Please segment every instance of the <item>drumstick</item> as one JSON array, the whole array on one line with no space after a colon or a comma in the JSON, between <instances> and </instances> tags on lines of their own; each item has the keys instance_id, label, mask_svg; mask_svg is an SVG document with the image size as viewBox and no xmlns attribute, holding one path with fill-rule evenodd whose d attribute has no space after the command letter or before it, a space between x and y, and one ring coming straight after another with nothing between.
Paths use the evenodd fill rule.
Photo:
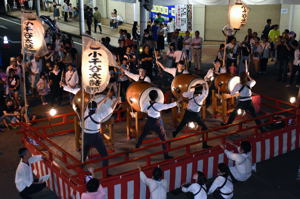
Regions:
<instances>
[{"instance_id":1,"label":"drumstick","mask_svg":"<svg viewBox=\"0 0 300 199\"><path fill-rule=\"evenodd\" d=\"M249 61L245 60L245 72L248 73L248 62Z\"/></svg>"}]
</instances>

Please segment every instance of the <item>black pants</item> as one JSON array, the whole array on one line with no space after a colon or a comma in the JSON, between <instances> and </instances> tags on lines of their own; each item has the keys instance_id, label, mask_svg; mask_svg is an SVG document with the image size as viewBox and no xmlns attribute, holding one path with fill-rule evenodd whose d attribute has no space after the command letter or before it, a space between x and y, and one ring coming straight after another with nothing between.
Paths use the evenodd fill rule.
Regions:
<instances>
[{"instance_id":1,"label":"black pants","mask_svg":"<svg viewBox=\"0 0 300 199\"><path fill-rule=\"evenodd\" d=\"M288 64L288 60L286 59L287 60L283 59L278 59L276 63L276 64L278 68L278 80L279 80L282 81L280 80L286 81L287 79Z\"/></svg>"},{"instance_id":2,"label":"black pants","mask_svg":"<svg viewBox=\"0 0 300 199\"><path fill-rule=\"evenodd\" d=\"M236 116L238 108L239 109L241 109L246 111L250 113L253 118L256 118L257 117L254 106L253 107L252 100L248 100L246 101L239 101L234 111L232 112L231 113L228 120L227 124L231 124L234 120ZM260 125L261 123L261 121L256 119L255 121L257 125Z\"/></svg>"},{"instance_id":3,"label":"black pants","mask_svg":"<svg viewBox=\"0 0 300 199\"><path fill-rule=\"evenodd\" d=\"M262 72L266 72L268 60L268 58L263 58L260 60L260 64L261 68L260 67L261 71Z\"/></svg>"},{"instance_id":4,"label":"black pants","mask_svg":"<svg viewBox=\"0 0 300 199\"><path fill-rule=\"evenodd\" d=\"M38 184L32 184L31 186L27 187L21 192L20 191L20 196L24 199L28 199L32 198L29 196L31 195L38 192L42 191L46 186L46 185L45 181L44 183Z\"/></svg>"},{"instance_id":5,"label":"black pants","mask_svg":"<svg viewBox=\"0 0 300 199\"><path fill-rule=\"evenodd\" d=\"M186 110L183 118L179 125L176 129L176 131L175 129L176 134L181 131L188 122L195 122L202 127L202 130L206 130L208 129L204 122L202 121L201 117L200 112L194 112L187 110Z\"/></svg>"},{"instance_id":6,"label":"black pants","mask_svg":"<svg viewBox=\"0 0 300 199\"><path fill-rule=\"evenodd\" d=\"M296 84L299 85L300 83L300 66L299 65L297 66L298 65L293 65L291 73L290 82L288 83L292 84L294 80L296 72L298 71L298 75L296 80Z\"/></svg>"},{"instance_id":7,"label":"black pants","mask_svg":"<svg viewBox=\"0 0 300 199\"><path fill-rule=\"evenodd\" d=\"M85 162L89 149L92 147L96 148L96 149L101 156L101 157L105 157L109 155L108 154L101 135L100 133L95 133L91 134L87 133L84 133L84 138L83 155L83 159ZM103 167L108 166L108 160L103 160Z\"/></svg>"},{"instance_id":8,"label":"black pants","mask_svg":"<svg viewBox=\"0 0 300 199\"><path fill-rule=\"evenodd\" d=\"M91 31L92 21L90 21L86 23L88 28L88 33L91 34Z\"/></svg>"},{"instance_id":9,"label":"black pants","mask_svg":"<svg viewBox=\"0 0 300 199\"><path fill-rule=\"evenodd\" d=\"M141 146L142 142L146 136L147 136L150 131L153 131L157 133L161 141L166 141L166 135L162 119L160 118L157 119L155 118L148 117L148 118L144 127L143 133L140 136L136 145L137 148ZM167 149L167 145L165 144L163 144L162 147L164 151L168 150ZM167 155L167 152L166 153L165 151L165 155Z\"/></svg>"},{"instance_id":10,"label":"black pants","mask_svg":"<svg viewBox=\"0 0 300 199\"><path fill-rule=\"evenodd\" d=\"M67 22L68 20L67 21L68 16L68 12L64 12L64 21Z\"/></svg>"},{"instance_id":11,"label":"black pants","mask_svg":"<svg viewBox=\"0 0 300 199\"><path fill-rule=\"evenodd\" d=\"M94 20L94 31L96 34L97 30L97 25L99 28L101 34L102 32L102 28L100 24L99 26L99 22L96 20Z\"/></svg>"}]
</instances>

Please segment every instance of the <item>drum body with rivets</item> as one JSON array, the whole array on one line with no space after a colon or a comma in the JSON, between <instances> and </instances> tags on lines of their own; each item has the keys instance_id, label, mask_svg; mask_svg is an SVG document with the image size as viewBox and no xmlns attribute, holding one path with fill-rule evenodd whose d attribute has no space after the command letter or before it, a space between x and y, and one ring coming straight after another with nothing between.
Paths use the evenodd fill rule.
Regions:
<instances>
[{"instance_id":1,"label":"drum body with rivets","mask_svg":"<svg viewBox=\"0 0 300 199\"><path fill-rule=\"evenodd\" d=\"M151 90L156 90L158 93L158 99L155 101L158 102L163 103L164 101L164 95L160 88L155 87L151 84L147 82L139 81L131 84L127 89L126 94L126 98L128 103L135 111L140 112L141 110L141 108L145 102L150 101L149 94Z\"/></svg>"}]
</instances>

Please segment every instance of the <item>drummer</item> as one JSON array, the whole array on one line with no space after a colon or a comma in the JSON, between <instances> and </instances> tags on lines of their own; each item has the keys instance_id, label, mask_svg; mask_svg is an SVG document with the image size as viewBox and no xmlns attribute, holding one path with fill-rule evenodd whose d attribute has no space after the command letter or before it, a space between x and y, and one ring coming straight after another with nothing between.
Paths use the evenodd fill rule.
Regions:
<instances>
[{"instance_id":1,"label":"drummer","mask_svg":"<svg viewBox=\"0 0 300 199\"><path fill-rule=\"evenodd\" d=\"M135 81L144 81L150 83L151 83L151 79L147 76L146 77L146 72L145 68L141 67L139 67L138 72L139 70L139 74L135 74L130 72L127 70L123 68L119 68L123 73L124 71L124 74Z\"/></svg>"},{"instance_id":2,"label":"drummer","mask_svg":"<svg viewBox=\"0 0 300 199\"><path fill-rule=\"evenodd\" d=\"M226 73L226 67L221 65L223 64L219 61L221 60L216 59L213 64L214 66L214 67L209 69L205 77L204 78L205 81L213 81L213 79L214 79L216 75L220 75L221 74Z\"/></svg>"},{"instance_id":3,"label":"drummer","mask_svg":"<svg viewBox=\"0 0 300 199\"><path fill-rule=\"evenodd\" d=\"M179 125L173 133L173 137L175 138L178 133L182 130L187 123L191 122L195 122L202 127L202 130L205 131L208 129L204 122L202 121L200 112L201 108L201 107L207 96L209 91L207 84L197 84L197 85L191 88L190 91L182 93L183 97L188 98L188 105L183 118ZM206 142L208 134L207 133L203 134L203 148L208 148L207 141Z\"/></svg>"},{"instance_id":4,"label":"drummer","mask_svg":"<svg viewBox=\"0 0 300 199\"><path fill-rule=\"evenodd\" d=\"M160 67L166 72L170 74L174 77L181 74L186 74L190 73L186 70L185 69L184 61L182 61L182 60L177 63L176 68L171 68L165 67L162 63L157 60L156 63L159 67Z\"/></svg>"},{"instance_id":5,"label":"drummer","mask_svg":"<svg viewBox=\"0 0 300 199\"><path fill-rule=\"evenodd\" d=\"M246 72L242 72L240 75L240 83L237 84L231 92L232 97L233 96L237 93L241 94L240 95L238 99L238 103L235 109L230 115L228 120L227 123L221 123L221 125L226 125L231 124L234 120L236 116L238 108L239 109L244 110L249 112L253 118L257 117L254 106L253 105L251 95L252 97L252 90L251 92L252 87L254 87L256 83L257 82L248 75L250 74ZM261 120L257 119L255 121L257 125L261 125ZM265 127L259 127L262 132L266 131Z\"/></svg>"},{"instance_id":6,"label":"drummer","mask_svg":"<svg viewBox=\"0 0 300 199\"><path fill-rule=\"evenodd\" d=\"M205 81L208 82L209 86L209 93L206 100L206 106L209 107L211 103L212 91L216 89L214 84L214 80L216 76L222 74L226 73L226 67L221 65L223 64L219 61L221 60L216 59L214 63L214 67L209 69L205 77L204 78Z\"/></svg>"},{"instance_id":7,"label":"drummer","mask_svg":"<svg viewBox=\"0 0 300 199\"><path fill-rule=\"evenodd\" d=\"M149 95L150 101L146 101L141 107L141 111L147 113L148 117L142 133L138 140L137 145L136 143L136 148L138 148L141 146L142 142L147 135L150 131L153 131L157 133L161 141L166 141L166 134L160 112L163 110L166 110L175 107L180 100L179 101L167 104L156 102L158 98L158 92L155 90L150 90ZM166 153L167 147L166 143L162 145L164 152L164 159L171 159L172 157L168 155L168 151Z\"/></svg>"},{"instance_id":8,"label":"drummer","mask_svg":"<svg viewBox=\"0 0 300 199\"><path fill-rule=\"evenodd\" d=\"M110 115L112 114L117 105L120 101L120 98L116 98L113 102L110 107L103 109L103 106L106 101L110 98L110 92L107 93L109 94L100 101L101 102L96 103L95 101L91 101L88 103L88 107L85 111L84 116L84 127L83 156L83 161L85 161L90 147L93 147L97 149L97 150L101 155L101 157L106 157L108 154L104 143L101 134L100 135L101 122ZM103 160L103 167L107 166L108 164L108 160Z\"/></svg>"}]
</instances>

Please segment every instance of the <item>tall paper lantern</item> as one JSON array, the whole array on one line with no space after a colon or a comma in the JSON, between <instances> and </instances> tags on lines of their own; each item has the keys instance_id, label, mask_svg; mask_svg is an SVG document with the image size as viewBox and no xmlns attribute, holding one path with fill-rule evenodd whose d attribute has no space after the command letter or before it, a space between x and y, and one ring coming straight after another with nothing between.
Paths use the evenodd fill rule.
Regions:
<instances>
[{"instance_id":1,"label":"tall paper lantern","mask_svg":"<svg viewBox=\"0 0 300 199\"><path fill-rule=\"evenodd\" d=\"M82 37L83 41L82 64L82 79L83 87L86 92L90 94L100 93L100 92L104 91L108 84L110 79L109 67L112 57L111 53L99 42L91 38L85 36Z\"/></svg>"},{"instance_id":2,"label":"tall paper lantern","mask_svg":"<svg viewBox=\"0 0 300 199\"><path fill-rule=\"evenodd\" d=\"M41 22L35 18L27 18L22 21L22 42L23 48L24 48L29 51L38 51L43 47L44 43L44 30L43 26Z\"/></svg>"},{"instance_id":3,"label":"tall paper lantern","mask_svg":"<svg viewBox=\"0 0 300 199\"><path fill-rule=\"evenodd\" d=\"M244 25L247 23L248 15L249 10L248 7L239 0L237 0L236 3L229 8L229 23L231 27L235 29L239 29Z\"/></svg>"}]
</instances>

